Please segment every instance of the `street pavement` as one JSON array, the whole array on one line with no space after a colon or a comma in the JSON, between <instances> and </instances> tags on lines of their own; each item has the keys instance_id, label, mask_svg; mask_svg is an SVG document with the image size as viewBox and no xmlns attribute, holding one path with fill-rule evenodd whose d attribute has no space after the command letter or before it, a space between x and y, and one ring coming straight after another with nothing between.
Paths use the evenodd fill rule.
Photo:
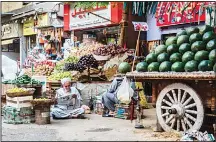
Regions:
<instances>
[{"instance_id":1,"label":"street pavement","mask_svg":"<svg viewBox=\"0 0 216 142\"><path fill-rule=\"evenodd\" d=\"M144 129L140 130L134 128L135 122L134 120L131 124L131 120L126 120L114 118L105 118L100 115L94 114L90 114L86 115L88 119L78 119L56 120L51 120L51 124L44 125L30 124L22 124L16 125L10 124L6 124L2 122L2 141L17 141L21 140L26 141L141 141L166 140L166 141L179 139L170 135L171 134L163 133L153 132L153 128L157 125L155 125L156 122L155 109L144 109L145 118L143 119L143 123L145 127Z\"/></svg>"}]
</instances>

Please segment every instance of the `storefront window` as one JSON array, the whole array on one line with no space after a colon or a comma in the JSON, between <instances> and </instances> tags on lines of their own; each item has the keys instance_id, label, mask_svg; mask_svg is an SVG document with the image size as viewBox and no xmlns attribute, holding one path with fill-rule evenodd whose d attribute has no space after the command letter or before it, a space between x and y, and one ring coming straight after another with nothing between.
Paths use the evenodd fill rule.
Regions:
<instances>
[{"instance_id":1,"label":"storefront window","mask_svg":"<svg viewBox=\"0 0 216 142\"><path fill-rule=\"evenodd\" d=\"M14 52L19 53L20 52L19 48L20 50L19 43L16 43L12 44L2 45L1 48L2 52Z\"/></svg>"},{"instance_id":2,"label":"storefront window","mask_svg":"<svg viewBox=\"0 0 216 142\"><path fill-rule=\"evenodd\" d=\"M1 45L1 51L4 52L8 52L8 45Z\"/></svg>"},{"instance_id":3,"label":"storefront window","mask_svg":"<svg viewBox=\"0 0 216 142\"><path fill-rule=\"evenodd\" d=\"M9 44L8 47L8 51L11 52L15 52L13 44Z\"/></svg>"}]
</instances>

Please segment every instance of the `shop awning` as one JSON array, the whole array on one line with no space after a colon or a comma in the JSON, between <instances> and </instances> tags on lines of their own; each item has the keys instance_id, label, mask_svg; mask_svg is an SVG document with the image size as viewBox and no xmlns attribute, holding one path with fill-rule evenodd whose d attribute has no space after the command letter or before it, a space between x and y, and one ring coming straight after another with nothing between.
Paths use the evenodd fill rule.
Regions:
<instances>
[{"instance_id":1,"label":"shop awning","mask_svg":"<svg viewBox=\"0 0 216 142\"><path fill-rule=\"evenodd\" d=\"M7 39L9 40L5 40L1 41L1 45L3 45L12 44L14 39Z\"/></svg>"}]
</instances>

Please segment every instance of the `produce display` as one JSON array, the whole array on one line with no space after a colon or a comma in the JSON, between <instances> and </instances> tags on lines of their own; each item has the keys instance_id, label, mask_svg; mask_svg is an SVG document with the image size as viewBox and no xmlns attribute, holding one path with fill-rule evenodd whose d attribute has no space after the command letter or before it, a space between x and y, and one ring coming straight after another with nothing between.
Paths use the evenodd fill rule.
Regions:
<instances>
[{"instance_id":1,"label":"produce display","mask_svg":"<svg viewBox=\"0 0 216 142\"><path fill-rule=\"evenodd\" d=\"M147 55L145 60L138 64L137 63L136 70L139 72L147 72L145 71L154 72L167 72L171 71L176 72L187 72L204 71L202 72L209 71L215 71L216 65L216 35L213 30L213 28L208 25L206 25L200 28L194 27L190 28L186 30L182 30L178 33L177 33L176 37L170 37L166 40L165 45L160 45L155 48L153 52L152 52ZM147 71L146 69L147 66Z\"/></svg>"},{"instance_id":2,"label":"produce display","mask_svg":"<svg viewBox=\"0 0 216 142\"><path fill-rule=\"evenodd\" d=\"M31 84L29 83L35 84L39 84L37 85L41 84L41 82L34 79L30 80L32 79L27 75L23 75L19 77L17 78L18 79L5 81L2 83L7 84Z\"/></svg>"},{"instance_id":3,"label":"produce display","mask_svg":"<svg viewBox=\"0 0 216 142\"><path fill-rule=\"evenodd\" d=\"M74 64L76 63L66 63L65 66L65 70L68 71L74 70L77 71L82 72L87 68L89 67L96 68L98 67L98 63L94 57L92 56L94 55L84 55L86 56L82 56L79 60L78 63Z\"/></svg>"},{"instance_id":4,"label":"produce display","mask_svg":"<svg viewBox=\"0 0 216 142\"><path fill-rule=\"evenodd\" d=\"M71 78L69 79L74 80L74 77L73 77L71 72L67 71L68 72L64 72L54 73L50 76L48 78L49 81L59 81L64 78Z\"/></svg>"},{"instance_id":5,"label":"produce display","mask_svg":"<svg viewBox=\"0 0 216 142\"><path fill-rule=\"evenodd\" d=\"M64 70L64 67L66 63L71 63L76 64L79 60L79 58L77 57L73 57L70 55L69 57L63 60L57 62L56 65L54 69L54 71L59 72Z\"/></svg>"},{"instance_id":6,"label":"produce display","mask_svg":"<svg viewBox=\"0 0 216 142\"><path fill-rule=\"evenodd\" d=\"M79 48L73 48L70 54L72 56L77 57L81 57L85 55L92 54L94 50L96 50L100 47L105 46L99 43L90 43L86 44L84 43L83 47L81 44Z\"/></svg>"},{"instance_id":7,"label":"produce display","mask_svg":"<svg viewBox=\"0 0 216 142\"><path fill-rule=\"evenodd\" d=\"M44 61L42 62L36 63L34 67L35 68L34 73L35 75L44 76L42 75L47 76L52 75L50 74L54 71L55 63L48 61Z\"/></svg>"},{"instance_id":8,"label":"produce display","mask_svg":"<svg viewBox=\"0 0 216 142\"><path fill-rule=\"evenodd\" d=\"M6 91L7 96L11 97L15 97L29 95L33 95L33 94L35 90L34 88L27 88L29 89L25 88L19 88L15 87L15 88L10 89Z\"/></svg>"},{"instance_id":9,"label":"produce display","mask_svg":"<svg viewBox=\"0 0 216 142\"><path fill-rule=\"evenodd\" d=\"M16 88L18 87L7 90L7 93L19 93L22 92L20 93L25 92L29 91L25 88Z\"/></svg>"},{"instance_id":10,"label":"produce display","mask_svg":"<svg viewBox=\"0 0 216 142\"><path fill-rule=\"evenodd\" d=\"M124 53L128 50L126 49L125 49L118 45L112 44L108 44L110 45L102 46L100 47L93 51L95 52L92 52L96 55L102 56L106 56L110 55L115 56L117 54Z\"/></svg>"},{"instance_id":11,"label":"produce display","mask_svg":"<svg viewBox=\"0 0 216 142\"><path fill-rule=\"evenodd\" d=\"M31 102L34 106L39 105L53 105L55 101L51 99L43 98L36 98L32 100L31 101Z\"/></svg>"},{"instance_id":12,"label":"produce display","mask_svg":"<svg viewBox=\"0 0 216 142\"><path fill-rule=\"evenodd\" d=\"M130 64L126 62L122 62L119 66L118 68L118 72L124 74L131 71L131 65Z\"/></svg>"}]
</instances>

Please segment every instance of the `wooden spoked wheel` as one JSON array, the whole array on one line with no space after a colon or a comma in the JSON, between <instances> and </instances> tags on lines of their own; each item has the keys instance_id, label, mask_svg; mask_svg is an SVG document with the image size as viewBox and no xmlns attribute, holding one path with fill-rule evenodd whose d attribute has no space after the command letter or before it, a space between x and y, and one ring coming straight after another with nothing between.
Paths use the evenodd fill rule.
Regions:
<instances>
[{"instance_id":1,"label":"wooden spoked wheel","mask_svg":"<svg viewBox=\"0 0 216 142\"><path fill-rule=\"evenodd\" d=\"M204 110L202 102L197 93L190 87L184 84L180 83L175 83L165 87L160 93L157 100L156 105L156 112L158 120L159 123L164 130L165 131L186 131L199 130L202 125L204 117Z\"/></svg>"}]
</instances>

